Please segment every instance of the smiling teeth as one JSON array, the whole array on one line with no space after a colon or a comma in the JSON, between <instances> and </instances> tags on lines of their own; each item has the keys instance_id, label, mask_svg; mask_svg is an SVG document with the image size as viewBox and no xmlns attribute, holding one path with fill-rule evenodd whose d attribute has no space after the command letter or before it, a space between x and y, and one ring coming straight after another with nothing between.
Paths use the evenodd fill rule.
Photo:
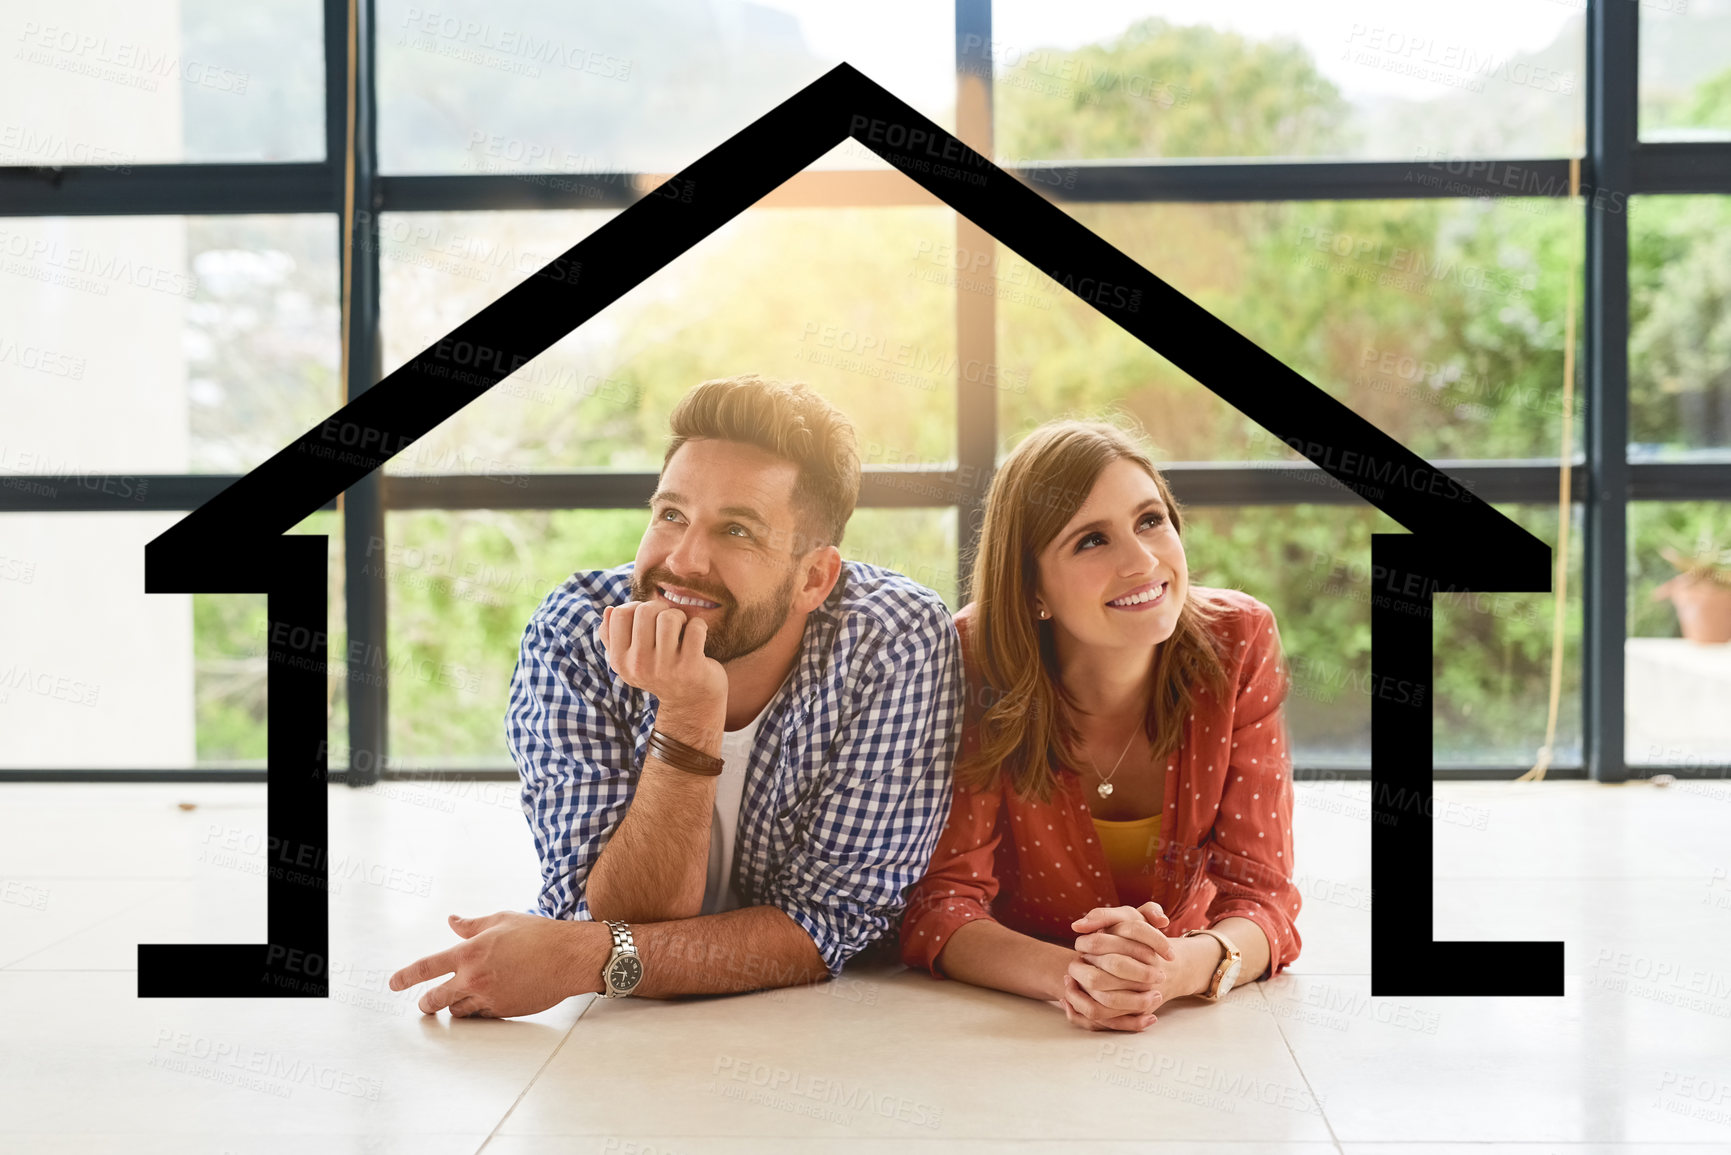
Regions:
<instances>
[{"instance_id":1,"label":"smiling teeth","mask_svg":"<svg viewBox=\"0 0 1731 1155\"><path fill-rule=\"evenodd\" d=\"M665 589L661 589L661 594L676 605L692 606L704 608L719 608L717 603L712 603L696 599L684 598Z\"/></svg>"},{"instance_id":2,"label":"smiling teeth","mask_svg":"<svg viewBox=\"0 0 1731 1155\"><path fill-rule=\"evenodd\" d=\"M1156 589L1132 598L1115 600L1107 604L1115 606L1127 606L1139 604L1156 599L1164 592L1167 583L1162 583Z\"/></svg>"}]
</instances>

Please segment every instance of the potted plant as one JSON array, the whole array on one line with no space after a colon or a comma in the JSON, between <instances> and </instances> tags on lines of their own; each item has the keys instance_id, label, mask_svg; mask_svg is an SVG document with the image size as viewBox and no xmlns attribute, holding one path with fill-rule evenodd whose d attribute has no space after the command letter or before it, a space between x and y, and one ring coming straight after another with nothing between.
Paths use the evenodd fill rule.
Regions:
<instances>
[{"instance_id":1,"label":"potted plant","mask_svg":"<svg viewBox=\"0 0 1731 1155\"><path fill-rule=\"evenodd\" d=\"M1661 546L1660 554L1679 572L1653 590L1652 600L1670 599L1677 613L1682 635L1686 640L1706 644L1731 643L1731 548L1716 540L1704 527L1690 555L1672 545Z\"/></svg>"}]
</instances>

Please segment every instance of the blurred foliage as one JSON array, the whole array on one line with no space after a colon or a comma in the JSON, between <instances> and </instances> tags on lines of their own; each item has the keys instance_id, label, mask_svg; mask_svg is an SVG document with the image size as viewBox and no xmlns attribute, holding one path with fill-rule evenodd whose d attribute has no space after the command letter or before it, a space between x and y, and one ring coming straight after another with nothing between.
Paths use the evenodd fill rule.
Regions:
<instances>
[{"instance_id":1,"label":"blurred foliage","mask_svg":"<svg viewBox=\"0 0 1731 1155\"><path fill-rule=\"evenodd\" d=\"M199 763L263 765L266 754L266 692L268 633L266 598L263 594L193 594L197 756ZM327 577L330 600L328 608L327 651L330 664L327 724L330 766L340 768L347 764L346 628L345 624L343 523L337 511L319 511L308 518L290 532L328 535L329 560Z\"/></svg>"},{"instance_id":2,"label":"blurred foliage","mask_svg":"<svg viewBox=\"0 0 1731 1155\"><path fill-rule=\"evenodd\" d=\"M1731 67L1700 82L1693 90L1681 99L1666 99L1662 97L1646 97L1642 102L1641 131L1679 128L1716 130L1731 130Z\"/></svg>"},{"instance_id":3,"label":"blurred foliage","mask_svg":"<svg viewBox=\"0 0 1731 1155\"><path fill-rule=\"evenodd\" d=\"M1731 197L1639 197L1631 210L1630 359L1630 440L1663 451L1731 446Z\"/></svg>"},{"instance_id":4,"label":"blurred foliage","mask_svg":"<svg viewBox=\"0 0 1731 1155\"><path fill-rule=\"evenodd\" d=\"M1305 48L1290 40L1261 41L1204 26L1178 26L1154 17L1134 24L1112 41L1063 53L1065 67L1062 76L1047 75L1044 54L1031 51L993 79L999 102L994 132L1000 157L1067 159L1220 156L1314 155L1340 142L1349 109L1334 85L1318 73Z\"/></svg>"}]
</instances>

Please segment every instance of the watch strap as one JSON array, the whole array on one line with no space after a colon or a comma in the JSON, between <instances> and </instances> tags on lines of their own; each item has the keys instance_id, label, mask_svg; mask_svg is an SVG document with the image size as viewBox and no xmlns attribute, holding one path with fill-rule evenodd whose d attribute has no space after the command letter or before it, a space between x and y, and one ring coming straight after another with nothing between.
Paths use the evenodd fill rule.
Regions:
<instances>
[{"instance_id":1,"label":"watch strap","mask_svg":"<svg viewBox=\"0 0 1731 1155\"><path fill-rule=\"evenodd\" d=\"M1196 996L1209 1001L1217 1001L1220 997L1220 987L1231 964L1236 961L1241 964L1241 954L1232 942L1222 932L1209 928L1202 928L1185 931L1183 936L1204 935L1211 936L1221 943L1226 952L1212 974L1207 990Z\"/></svg>"},{"instance_id":2,"label":"watch strap","mask_svg":"<svg viewBox=\"0 0 1731 1155\"><path fill-rule=\"evenodd\" d=\"M619 951L635 953L635 948L629 925L623 922L609 920L604 923L609 927L614 948Z\"/></svg>"},{"instance_id":3,"label":"watch strap","mask_svg":"<svg viewBox=\"0 0 1731 1155\"><path fill-rule=\"evenodd\" d=\"M629 925L622 921L602 920L609 929L613 945L603 969L603 996L608 997L619 997L629 994L630 990L615 990L611 978L614 964L621 955L628 954L636 957L637 953Z\"/></svg>"}]
</instances>

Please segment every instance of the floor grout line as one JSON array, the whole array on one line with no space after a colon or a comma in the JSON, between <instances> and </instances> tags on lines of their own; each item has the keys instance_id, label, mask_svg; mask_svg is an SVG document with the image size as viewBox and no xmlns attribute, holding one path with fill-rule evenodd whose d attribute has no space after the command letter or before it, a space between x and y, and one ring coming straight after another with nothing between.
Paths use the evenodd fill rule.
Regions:
<instances>
[{"instance_id":1,"label":"floor grout line","mask_svg":"<svg viewBox=\"0 0 1731 1155\"><path fill-rule=\"evenodd\" d=\"M0 870L0 879L25 881L76 881L99 882L124 881L195 881L197 876L192 874L165 876L139 875L119 873L100 875L32 875L12 874Z\"/></svg>"},{"instance_id":2,"label":"floor grout line","mask_svg":"<svg viewBox=\"0 0 1731 1155\"><path fill-rule=\"evenodd\" d=\"M581 1020L593 1004L595 999L602 996L592 996L590 1000L578 1014L567 1031L537 1071L476 1150L475 1155L481 1155L523 1100L575 1031Z\"/></svg>"},{"instance_id":3,"label":"floor grout line","mask_svg":"<svg viewBox=\"0 0 1731 1155\"><path fill-rule=\"evenodd\" d=\"M8 962L0 964L0 973L13 970L17 965L73 938L98 928L132 911L146 909L155 904L166 901L168 896L160 896L153 902L148 901L141 905L124 906L70 933L43 945L35 950ZM29 971L20 971L17 973L54 973L62 967Z\"/></svg>"},{"instance_id":4,"label":"floor grout line","mask_svg":"<svg viewBox=\"0 0 1731 1155\"><path fill-rule=\"evenodd\" d=\"M1335 1150L1339 1155L1344 1155L1344 1149L1341 1141L1326 1113L1321 1097L1317 1095L1315 1089L1303 1068L1290 1041L1285 1034L1269 1000L1265 987L1259 981L1255 986L1294 1065L1312 1098L1316 1102L1319 1115L1328 1131Z\"/></svg>"}]
</instances>

